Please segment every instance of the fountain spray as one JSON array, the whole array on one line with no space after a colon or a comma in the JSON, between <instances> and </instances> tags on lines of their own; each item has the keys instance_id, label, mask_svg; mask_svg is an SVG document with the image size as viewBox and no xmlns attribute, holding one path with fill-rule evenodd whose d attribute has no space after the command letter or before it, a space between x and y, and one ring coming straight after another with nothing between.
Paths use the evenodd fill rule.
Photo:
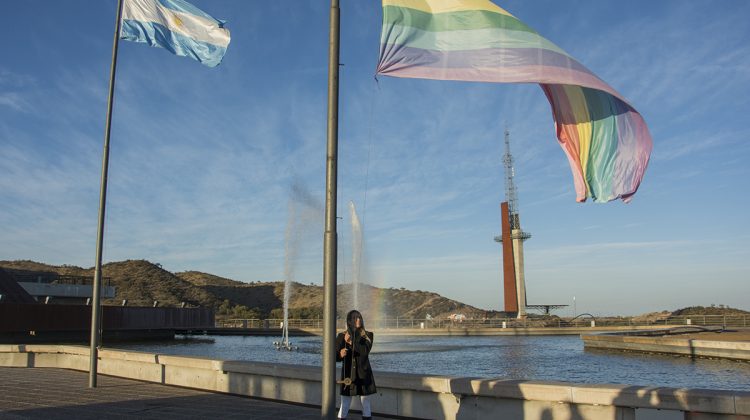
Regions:
<instances>
[{"instance_id":1,"label":"fountain spray","mask_svg":"<svg viewBox=\"0 0 750 420\"><path fill-rule=\"evenodd\" d=\"M359 289L362 260L362 251L363 247L362 234L362 230L359 218L357 214L354 202L350 200L349 204L352 233L352 300L353 308L359 309Z\"/></svg>"}]
</instances>

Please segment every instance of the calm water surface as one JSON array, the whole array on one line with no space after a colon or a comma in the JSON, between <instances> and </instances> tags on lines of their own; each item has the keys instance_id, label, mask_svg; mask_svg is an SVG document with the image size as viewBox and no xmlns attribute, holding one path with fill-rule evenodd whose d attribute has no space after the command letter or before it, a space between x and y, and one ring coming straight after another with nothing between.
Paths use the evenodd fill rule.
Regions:
<instances>
[{"instance_id":1,"label":"calm water surface","mask_svg":"<svg viewBox=\"0 0 750 420\"><path fill-rule=\"evenodd\" d=\"M374 370L422 374L534 380L547 380L583 383L618 384L737 390L750 391L750 363L725 360L692 359L684 357L617 352L584 350L582 342L578 336L509 337L437 337L384 336L376 338L371 361ZM226 360L241 360L313 365L320 365L322 348L320 337L292 337L292 343L300 349L292 352L274 350L272 343L280 337L242 337L238 336L182 337L173 341L113 345L118 348L165 354L200 356Z\"/></svg>"}]
</instances>

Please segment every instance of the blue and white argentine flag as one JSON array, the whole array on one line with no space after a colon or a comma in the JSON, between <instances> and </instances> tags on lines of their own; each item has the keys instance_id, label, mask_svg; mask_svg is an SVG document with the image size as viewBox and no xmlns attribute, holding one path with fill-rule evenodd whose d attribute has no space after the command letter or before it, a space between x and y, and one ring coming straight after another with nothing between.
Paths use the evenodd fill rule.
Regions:
<instances>
[{"instance_id":1,"label":"blue and white argentine flag","mask_svg":"<svg viewBox=\"0 0 750 420\"><path fill-rule=\"evenodd\" d=\"M122 15L122 26L119 38L131 41L146 43L154 47L162 47L177 55L189 57L194 59L209 67L215 67L221 62L230 41L230 33L224 26L224 22L216 19L184 0L124 0Z\"/></svg>"}]
</instances>

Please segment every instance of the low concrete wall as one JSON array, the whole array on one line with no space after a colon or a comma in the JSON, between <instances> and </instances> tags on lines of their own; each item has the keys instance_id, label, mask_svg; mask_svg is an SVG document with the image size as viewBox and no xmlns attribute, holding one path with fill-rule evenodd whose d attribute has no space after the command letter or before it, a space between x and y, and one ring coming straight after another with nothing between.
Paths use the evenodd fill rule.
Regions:
<instances>
[{"instance_id":1,"label":"low concrete wall","mask_svg":"<svg viewBox=\"0 0 750 420\"><path fill-rule=\"evenodd\" d=\"M35 342L57 343L62 342L87 342L90 336L91 314L91 306L79 305L69 305L0 303L0 343L13 344ZM207 308L133 307L110 306L102 306L102 328L105 339L120 340L135 338L147 339L156 336L173 337L175 329L198 328L209 328L215 324L215 315L213 309Z\"/></svg>"},{"instance_id":2,"label":"low concrete wall","mask_svg":"<svg viewBox=\"0 0 750 420\"><path fill-rule=\"evenodd\" d=\"M79 331L90 331L91 315L91 306L83 305L60 305L0 303L0 333L10 332ZM215 315L213 309L205 308L133 307L109 306L105 304L102 308L102 329L107 330L168 329L209 328L215 324Z\"/></svg>"},{"instance_id":3,"label":"low concrete wall","mask_svg":"<svg viewBox=\"0 0 750 420\"><path fill-rule=\"evenodd\" d=\"M656 353L677 354L695 357L722 358L750 361L750 342L739 342L708 340L687 339L676 336L662 337L637 336L610 334L603 334L599 335L581 335L585 348L609 349Z\"/></svg>"},{"instance_id":4,"label":"low concrete wall","mask_svg":"<svg viewBox=\"0 0 750 420\"><path fill-rule=\"evenodd\" d=\"M373 396L374 411L383 415L438 419L468 419L491 418L526 419L606 419L629 420L712 419L750 419L750 392L740 392L606 385L580 385L558 382L523 381L463 378L375 372L379 393ZM321 369L316 367L255 362L227 361L116 350L100 350L99 370L103 374L184 387L320 406L321 384ZM88 371L88 347L56 345L0 345L0 366L23 367L51 367Z\"/></svg>"}]
</instances>

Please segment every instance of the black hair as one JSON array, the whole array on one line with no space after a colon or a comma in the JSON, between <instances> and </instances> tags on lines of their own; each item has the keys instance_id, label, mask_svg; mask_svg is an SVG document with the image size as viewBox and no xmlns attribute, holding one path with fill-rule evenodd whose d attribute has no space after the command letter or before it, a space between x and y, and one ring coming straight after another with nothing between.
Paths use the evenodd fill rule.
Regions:
<instances>
[{"instance_id":1,"label":"black hair","mask_svg":"<svg viewBox=\"0 0 750 420\"><path fill-rule=\"evenodd\" d=\"M355 320L358 316L361 322L361 326L364 330L365 325L364 320L360 312L356 310L352 310L347 313L346 321L347 319L347 328L349 331L350 335L354 336L354 333L356 329Z\"/></svg>"}]
</instances>

